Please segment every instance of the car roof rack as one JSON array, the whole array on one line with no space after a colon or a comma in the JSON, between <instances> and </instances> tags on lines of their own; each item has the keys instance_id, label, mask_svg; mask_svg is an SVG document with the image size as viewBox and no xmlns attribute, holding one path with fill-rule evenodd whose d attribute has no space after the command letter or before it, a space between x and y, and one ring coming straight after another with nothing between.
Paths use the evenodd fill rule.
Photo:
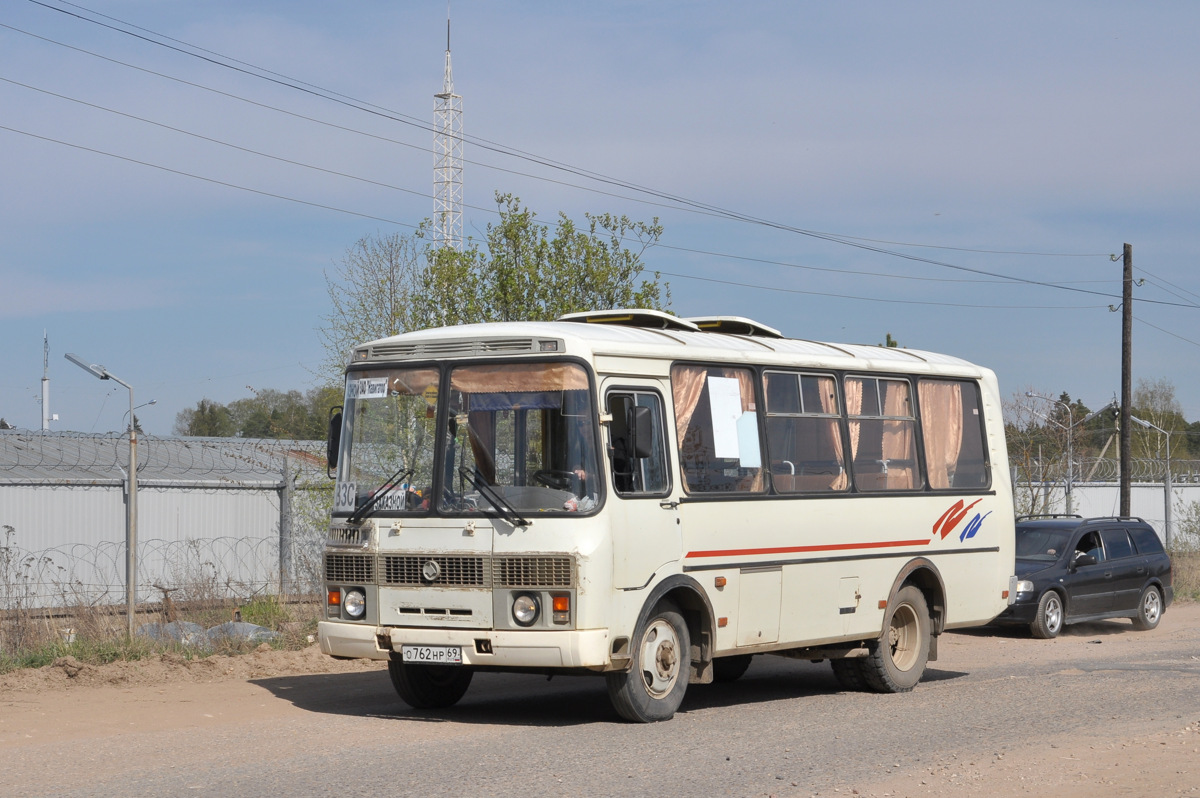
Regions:
<instances>
[{"instance_id":1,"label":"car roof rack","mask_svg":"<svg viewBox=\"0 0 1200 798\"><path fill-rule=\"evenodd\" d=\"M1076 518L1081 519L1083 517L1077 514L1055 513L1045 513L1041 514L1032 514L1017 516L1016 521L1022 521L1040 519L1071 519Z\"/></svg>"}]
</instances>

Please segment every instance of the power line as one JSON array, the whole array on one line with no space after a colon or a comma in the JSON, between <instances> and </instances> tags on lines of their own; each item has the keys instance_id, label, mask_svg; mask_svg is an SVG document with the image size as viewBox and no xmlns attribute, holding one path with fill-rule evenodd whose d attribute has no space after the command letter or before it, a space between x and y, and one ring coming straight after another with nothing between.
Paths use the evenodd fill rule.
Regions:
<instances>
[{"instance_id":1,"label":"power line","mask_svg":"<svg viewBox=\"0 0 1200 798\"><path fill-rule=\"evenodd\" d=\"M680 274L654 269L655 274L690 280L694 280L751 289L861 301L895 304L984 309L1086 310L1107 307L1103 305L1087 306L1048 306L976 304L937 302L924 300L906 300L859 296L760 285L734 281Z\"/></svg>"},{"instance_id":2,"label":"power line","mask_svg":"<svg viewBox=\"0 0 1200 798\"><path fill-rule=\"evenodd\" d=\"M1135 320L1142 324L1152 328L1160 332L1195 346L1200 347L1200 343L1157 326L1141 318L1134 316Z\"/></svg>"},{"instance_id":3,"label":"power line","mask_svg":"<svg viewBox=\"0 0 1200 798\"><path fill-rule=\"evenodd\" d=\"M6 126L0 124L0 129L48 142L140 165L222 186L272 198L376 221L383 222L417 230L417 226L395 220L354 211L265 191L191 173L156 164L53 138Z\"/></svg>"},{"instance_id":4,"label":"power line","mask_svg":"<svg viewBox=\"0 0 1200 798\"><path fill-rule=\"evenodd\" d=\"M733 211L578 167L474 136L464 136L463 140L487 150L604 183L639 192L725 218L746 223L757 224L850 246L857 246L856 242L990 254L1050 257L1108 257L1110 253L1058 253L1011 250L979 249L941 245L891 241L808 230ZM153 35L223 59L218 60L128 31L37 0L29 0L34 4L210 63L369 113L381 116L431 132L437 132L425 122L399 112L369 103L170 37L64 0L65 4ZM864 247L883 254L904 257L901 253L870 247ZM540 176L529 175L535 179L545 179ZM250 68L246 69L232 64L240 64ZM592 190L577 185L582 190Z\"/></svg>"},{"instance_id":5,"label":"power line","mask_svg":"<svg viewBox=\"0 0 1200 798\"><path fill-rule=\"evenodd\" d=\"M886 249L874 245L874 243L888 243L893 245L919 247L928 247L958 251L995 254L1017 254L1026 255L1094 257L1081 253L1040 253L1020 251L990 250L983 250L937 245L930 245L899 242L888 242L883 240L824 233L774 222L712 206L661 192L611 178L558 164L536 156L531 156L527 154L516 156L501 145L490 147L484 147L498 153L518 157L522 157L535 163L565 170L579 175L643 192L676 202L691 206L677 209L686 211L690 210L729 219L766 226L772 228L795 233L827 241L908 260L966 272L994 278L1001 281L1032 285L1082 293L1114 299L1114 295L1088 289L1078 288L1068 284L1027 279L981 269L978 269ZM191 55L216 65L221 66L291 88L362 110L389 118L426 130L433 131L430 127L422 123L407 121L402 114L390 111L383 113L363 108L356 104L360 101L351 102L326 96L329 91L319 87L311 89L296 86L288 82L294 79L281 80L265 77L241 68L232 66L205 56L201 56L161 42L90 19L66 10L49 5L38 0L29 0L34 4L122 33L135 37L141 40L179 52L186 55ZM333 127L351 132L362 133L358 131L289 112L261 103L195 83L170 76L110 58L96 53L59 42L6 25L0 25L11 30L31 36L38 39L97 57L117 64L162 77L256 105L322 124L327 124ZM1199 307L1193 303L1184 304L1165 302L1154 300L1141 300L1149 303L1172 306L1187 307ZM309 168L321 170L321 168L279 158L263 153L246 150L266 157L284 161ZM376 136L376 138L428 152L426 148L420 147L403 142ZM233 145L213 139L208 140L237 148L237 145ZM548 179L537 175L524 175L533 179ZM583 190L598 191L582 186L571 186ZM143 28L138 28L164 38L169 38ZM71 3L75 7L94 13L84 7ZM389 186L402 191L412 191L401 187ZM508 171L486 164L476 164L483 166ZM334 173L354 179L362 179L340 173ZM247 64L255 70L266 71L256 66ZM631 201L645 201L627 197L622 198ZM192 45L184 43L188 47L199 49ZM229 58L222 55L213 53L221 58ZM116 20L126 25L131 25L120 20ZM149 164L158 168L167 168ZM99 15L111 19L115 18ZM208 179L197 176L200 179ZM478 209L477 206L469 206Z\"/></svg>"},{"instance_id":6,"label":"power line","mask_svg":"<svg viewBox=\"0 0 1200 798\"><path fill-rule=\"evenodd\" d=\"M0 81L57 98L232 149L279 162L400 192L423 197L428 196L423 192L271 154L104 106L0 76ZM1008 284L1010 280L959 280L947 278L918 276L812 266L783 261L657 243L655 246L670 250L726 259L843 275L852 275L925 282L983 284ZM464 206L494 215L498 213L495 209L468 204Z\"/></svg>"}]
</instances>

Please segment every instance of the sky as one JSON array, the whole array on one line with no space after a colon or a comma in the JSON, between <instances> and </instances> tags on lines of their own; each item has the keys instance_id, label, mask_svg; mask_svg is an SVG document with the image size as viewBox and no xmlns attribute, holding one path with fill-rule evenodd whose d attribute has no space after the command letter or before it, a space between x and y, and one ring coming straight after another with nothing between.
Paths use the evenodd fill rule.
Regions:
<instances>
[{"instance_id":1,"label":"sky","mask_svg":"<svg viewBox=\"0 0 1200 798\"><path fill-rule=\"evenodd\" d=\"M673 313L748 316L797 338L875 345L890 335L903 346L952 354L996 370L1004 395L1068 393L1096 410L1120 392L1121 247L1134 248L1133 378L1172 381L1187 420L1200 420L1200 100L1200 4L1091 2L936 3L712 2L505 3L454 0L451 13L454 88L463 98L465 232L478 240L495 220L495 192L513 192L544 221L608 212L662 222L666 232L644 259L670 286ZM149 434L170 435L178 413L205 398L226 403L266 388L306 390L329 380L319 330L330 311L326 277L361 237L409 232L432 213L434 94L442 90L448 5L440 0L353 3L0 0L0 416L20 428L40 428L44 334L49 340L52 430L124 431L130 394L63 359L73 352L133 385L141 424ZM663 193L732 213L699 212Z\"/></svg>"}]
</instances>

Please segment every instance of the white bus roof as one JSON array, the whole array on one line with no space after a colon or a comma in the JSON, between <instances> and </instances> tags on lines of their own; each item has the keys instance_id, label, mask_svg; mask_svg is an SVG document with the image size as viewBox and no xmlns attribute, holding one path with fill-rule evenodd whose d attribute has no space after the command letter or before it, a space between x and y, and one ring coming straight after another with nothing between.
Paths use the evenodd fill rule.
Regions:
<instances>
[{"instance_id":1,"label":"white bus roof","mask_svg":"<svg viewBox=\"0 0 1200 798\"><path fill-rule=\"evenodd\" d=\"M672 360L746 363L795 367L953 374L976 377L988 370L959 358L927 351L871 345L831 343L778 337L774 329L740 317L704 317L700 319L675 319L678 323L664 322L661 311L603 311L614 318L597 319L598 314L571 314L553 322L508 322L464 325L415 331L358 345L353 352L353 363L405 360L432 360L558 353L590 358L597 356L627 357Z\"/></svg>"}]
</instances>

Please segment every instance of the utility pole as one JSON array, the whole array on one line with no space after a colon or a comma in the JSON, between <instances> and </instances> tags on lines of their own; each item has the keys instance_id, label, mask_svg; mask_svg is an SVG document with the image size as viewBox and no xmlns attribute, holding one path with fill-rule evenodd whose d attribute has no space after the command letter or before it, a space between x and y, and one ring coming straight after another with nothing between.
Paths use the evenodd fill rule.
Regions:
<instances>
[{"instance_id":1,"label":"utility pole","mask_svg":"<svg viewBox=\"0 0 1200 798\"><path fill-rule=\"evenodd\" d=\"M1132 303L1133 273L1131 244L1125 242L1123 249L1122 340L1122 362L1119 455L1120 462L1119 513L1122 517L1131 515L1131 471L1132 465L1131 444L1132 360L1132 324L1133 314Z\"/></svg>"}]
</instances>

